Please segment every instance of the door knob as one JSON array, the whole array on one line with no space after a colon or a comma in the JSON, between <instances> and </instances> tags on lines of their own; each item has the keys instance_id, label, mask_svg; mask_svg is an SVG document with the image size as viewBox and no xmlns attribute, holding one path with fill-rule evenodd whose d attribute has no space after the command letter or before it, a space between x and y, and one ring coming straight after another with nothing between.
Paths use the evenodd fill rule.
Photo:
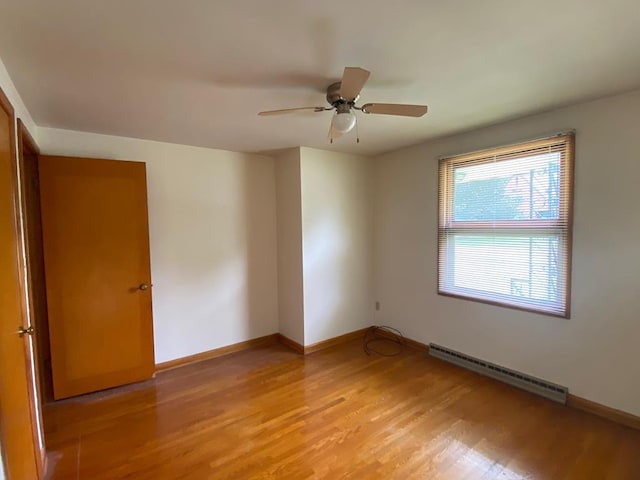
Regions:
<instances>
[{"instance_id":1,"label":"door knob","mask_svg":"<svg viewBox=\"0 0 640 480\"><path fill-rule=\"evenodd\" d=\"M148 289L150 286L150 285L145 283L141 283L138 287L138 289L143 291Z\"/></svg>"},{"instance_id":2,"label":"door knob","mask_svg":"<svg viewBox=\"0 0 640 480\"><path fill-rule=\"evenodd\" d=\"M25 334L32 335L34 334L34 330L33 326L30 326L26 328L22 326L20 326L17 332L20 337L23 337Z\"/></svg>"}]
</instances>

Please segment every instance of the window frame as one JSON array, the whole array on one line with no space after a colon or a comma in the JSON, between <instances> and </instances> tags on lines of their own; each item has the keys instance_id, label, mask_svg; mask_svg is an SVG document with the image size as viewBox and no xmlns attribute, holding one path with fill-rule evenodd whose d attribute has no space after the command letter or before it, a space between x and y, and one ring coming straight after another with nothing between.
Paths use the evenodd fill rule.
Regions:
<instances>
[{"instance_id":1,"label":"window frame","mask_svg":"<svg viewBox=\"0 0 640 480\"><path fill-rule=\"evenodd\" d=\"M569 131L542 138L459 155L447 156L439 159L438 172L437 278L437 294L443 296L562 318L570 319L571 304L573 225L574 170L575 158L575 132ZM447 235L453 232L476 234L483 233L515 235L524 238L532 233L537 233L557 236L560 248L565 258L564 264L566 268L562 289L560 293L564 295L563 311L560 313L528 304L522 305L514 302L517 297L511 295L490 293L484 297L473 292L487 293L485 291L462 287L448 287L451 291L443 290L443 277L447 274L442 271L450 261L452 246L447 241ZM541 148L562 145L560 163L559 219L480 221L457 221L453 220L454 208L454 193L455 169L461 165L466 167L486 164L498 161L511 160L539 154ZM503 302L495 299L503 296Z\"/></svg>"}]
</instances>

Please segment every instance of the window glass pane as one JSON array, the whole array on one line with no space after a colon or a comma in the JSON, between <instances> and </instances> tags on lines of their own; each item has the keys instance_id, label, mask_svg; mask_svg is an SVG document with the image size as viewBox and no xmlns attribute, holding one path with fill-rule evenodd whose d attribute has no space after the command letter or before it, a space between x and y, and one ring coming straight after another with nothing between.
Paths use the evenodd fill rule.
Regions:
<instances>
[{"instance_id":1,"label":"window glass pane","mask_svg":"<svg viewBox=\"0 0 640 480\"><path fill-rule=\"evenodd\" d=\"M453 293L474 294L489 299L504 300L510 297L514 300L535 304L554 304L563 302L562 293L563 268L560 239L560 235L539 235L454 234L448 236L446 248L449 268L443 287Z\"/></svg>"},{"instance_id":2,"label":"window glass pane","mask_svg":"<svg viewBox=\"0 0 640 480\"><path fill-rule=\"evenodd\" d=\"M554 152L526 157L467 166L454 167L453 221L486 221L558 219L560 203L560 153Z\"/></svg>"}]
</instances>

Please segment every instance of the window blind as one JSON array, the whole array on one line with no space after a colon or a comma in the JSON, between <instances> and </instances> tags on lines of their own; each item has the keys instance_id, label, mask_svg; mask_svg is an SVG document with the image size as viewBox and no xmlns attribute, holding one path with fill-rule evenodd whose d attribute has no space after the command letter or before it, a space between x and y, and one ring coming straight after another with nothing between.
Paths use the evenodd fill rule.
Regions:
<instances>
[{"instance_id":1,"label":"window blind","mask_svg":"<svg viewBox=\"0 0 640 480\"><path fill-rule=\"evenodd\" d=\"M574 134L563 134L534 141L442 159L439 166L438 293L565 317L569 316L570 302L573 164Z\"/></svg>"}]
</instances>

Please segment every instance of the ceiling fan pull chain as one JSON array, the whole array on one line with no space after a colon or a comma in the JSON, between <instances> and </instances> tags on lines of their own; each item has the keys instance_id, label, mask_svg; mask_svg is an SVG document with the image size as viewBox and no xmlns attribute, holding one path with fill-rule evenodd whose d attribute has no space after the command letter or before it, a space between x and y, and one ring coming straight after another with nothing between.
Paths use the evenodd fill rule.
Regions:
<instances>
[{"instance_id":1,"label":"ceiling fan pull chain","mask_svg":"<svg viewBox=\"0 0 640 480\"><path fill-rule=\"evenodd\" d=\"M355 126L356 132L356 142L358 145L360 141L359 136L358 126L357 117L356 118Z\"/></svg>"}]
</instances>

